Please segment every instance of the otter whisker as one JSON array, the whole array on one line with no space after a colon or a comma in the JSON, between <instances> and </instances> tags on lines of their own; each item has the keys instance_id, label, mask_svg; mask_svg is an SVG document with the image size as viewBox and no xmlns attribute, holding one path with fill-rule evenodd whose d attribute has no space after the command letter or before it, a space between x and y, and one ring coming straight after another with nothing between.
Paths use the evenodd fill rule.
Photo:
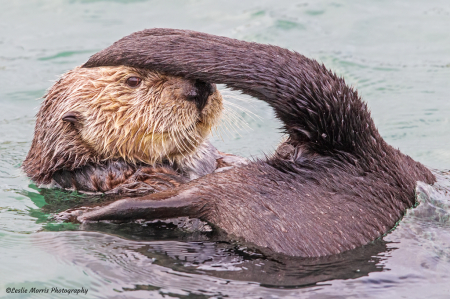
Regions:
<instances>
[{"instance_id":1,"label":"otter whisker","mask_svg":"<svg viewBox=\"0 0 450 299\"><path fill-rule=\"evenodd\" d=\"M175 131L171 130L169 130L168 133L171 139L174 143L178 151L178 153L179 151L184 158L184 155L181 147L178 141L176 136Z\"/></svg>"},{"instance_id":2,"label":"otter whisker","mask_svg":"<svg viewBox=\"0 0 450 299\"><path fill-rule=\"evenodd\" d=\"M232 109L228 108L230 107L225 107L224 119L229 120L232 126L237 130L242 129L242 127L244 127L248 130L252 130L252 129L249 125L237 112Z\"/></svg>"},{"instance_id":3,"label":"otter whisker","mask_svg":"<svg viewBox=\"0 0 450 299\"><path fill-rule=\"evenodd\" d=\"M246 109L236 104L224 100L225 103L223 117L220 119L218 129L214 133L211 129L211 134L218 133L223 132L226 136L230 137L234 136L230 133L235 133L241 137L240 131L243 127L246 130L253 130L250 126L240 114L236 112L233 108L236 108L247 114ZM252 114L256 117L260 118L257 114L252 113L248 113L253 120ZM219 137L223 139L222 135Z\"/></svg>"},{"instance_id":4,"label":"otter whisker","mask_svg":"<svg viewBox=\"0 0 450 299\"><path fill-rule=\"evenodd\" d=\"M179 131L175 131L174 130L173 135L176 140L179 151L180 154L184 157L185 157L185 153L189 152L188 151L187 145L185 143L182 137L182 135Z\"/></svg>"},{"instance_id":5,"label":"otter whisker","mask_svg":"<svg viewBox=\"0 0 450 299\"><path fill-rule=\"evenodd\" d=\"M232 123L230 121L228 117L225 117L220 120L220 126L217 128L221 131L219 132L222 132L231 139L233 136L231 133L233 132L231 131L236 131L236 129Z\"/></svg>"},{"instance_id":6,"label":"otter whisker","mask_svg":"<svg viewBox=\"0 0 450 299\"><path fill-rule=\"evenodd\" d=\"M183 156L184 159L184 154L185 150L186 152L188 151L185 143L184 142L183 138L180 138L180 130L176 130L175 128L183 128L182 123L181 125L179 119L176 120L176 124L174 127L173 126L169 132L172 133L173 139L175 143L175 144L179 150L179 151Z\"/></svg>"},{"instance_id":7,"label":"otter whisker","mask_svg":"<svg viewBox=\"0 0 450 299\"><path fill-rule=\"evenodd\" d=\"M192 124L184 130L183 129L183 133L185 133L186 138L189 143L190 141L190 145L195 145L198 141L199 137L196 129L194 124Z\"/></svg>"},{"instance_id":8,"label":"otter whisker","mask_svg":"<svg viewBox=\"0 0 450 299\"><path fill-rule=\"evenodd\" d=\"M244 107L240 105L230 101L224 99L224 106L225 110L232 111L238 115L240 119L245 122L245 120L242 115L237 112L240 111L249 117L253 120L261 121L263 118Z\"/></svg>"},{"instance_id":9,"label":"otter whisker","mask_svg":"<svg viewBox=\"0 0 450 299\"><path fill-rule=\"evenodd\" d=\"M189 140L185 139L190 137L186 134L186 128L182 126L182 123L181 125L177 119L177 126L178 128L182 128L181 130L177 130L176 134L178 139L182 146L182 152L188 152L189 150L189 146L186 142L187 140L189 144Z\"/></svg>"},{"instance_id":10,"label":"otter whisker","mask_svg":"<svg viewBox=\"0 0 450 299\"><path fill-rule=\"evenodd\" d=\"M249 116L252 120L255 120L260 121L264 119L260 116L254 113L248 109L242 106L232 102L224 99L224 107L227 109L233 110L236 114L238 112L231 108L234 108L241 111L245 114ZM241 118L243 117L241 116L240 116Z\"/></svg>"},{"instance_id":11,"label":"otter whisker","mask_svg":"<svg viewBox=\"0 0 450 299\"><path fill-rule=\"evenodd\" d=\"M175 131L176 137L181 144L181 148L182 148L180 152L189 152L189 146L190 145L186 144L186 141L190 142L189 141L187 138L190 136L186 135L186 128L180 127L184 129L180 130ZM178 123L177 126L178 128Z\"/></svg>"}]
</instances>

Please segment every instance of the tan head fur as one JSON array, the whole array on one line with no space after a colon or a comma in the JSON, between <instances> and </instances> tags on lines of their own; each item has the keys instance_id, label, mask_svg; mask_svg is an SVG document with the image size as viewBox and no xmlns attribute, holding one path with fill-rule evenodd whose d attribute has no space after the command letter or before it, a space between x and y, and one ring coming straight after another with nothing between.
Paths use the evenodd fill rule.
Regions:
<instances>
[{"instance_id":1,"label":"tan head fur","mask_svg":"<svg viewBox=\"0 0 450 299\"><path fill-rule=\"evenodd\" d=\"M215 88L202 109L198 109L195 102L189 100L187 96L194 86L194 82L180 77L168 76L147 70L123 66L112 67L76 68L63 75L47 93L37 115L35 134L31 148L23 165L24 169L31 178L39 183L49 183L54 172L63 169L72 170L90 162L99 163L105 160L121 158L130 163L142 162L151 165L164 160L175 162L194 152L197 146L202 143L218 120L223 108L221 95ZM136 77L143 79L137 87L131 87L126 83L129 77ZM71 116L71 121L67 121L67 115Z\"/></svg>"}]
</instances>

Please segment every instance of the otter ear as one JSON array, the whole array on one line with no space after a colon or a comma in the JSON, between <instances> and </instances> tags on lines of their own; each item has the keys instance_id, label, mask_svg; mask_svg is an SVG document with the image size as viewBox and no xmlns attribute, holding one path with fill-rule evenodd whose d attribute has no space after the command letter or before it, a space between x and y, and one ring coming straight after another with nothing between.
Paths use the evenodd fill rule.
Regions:
<instances>
[{"instance_id":1,"label":"otter ear","mask_svg":"<svg viewBox=\"0 0 450 299\"><path fill-rule=\"evenodd\" d=\"M79 123L79 119L80 117L78 113L73 111L69 111L62 116L62 120L65 122L69 122L74 124L78 124Z\"/></svg>"}]
</instances>

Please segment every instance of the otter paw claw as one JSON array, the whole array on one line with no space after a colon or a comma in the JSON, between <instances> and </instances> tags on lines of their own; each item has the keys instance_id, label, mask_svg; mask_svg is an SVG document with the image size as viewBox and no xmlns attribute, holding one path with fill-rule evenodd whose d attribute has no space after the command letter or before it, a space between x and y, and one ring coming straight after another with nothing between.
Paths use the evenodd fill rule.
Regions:
<instances>
[{"instance_id":1,"label":"otter paw claw","mask_svg":"<svg viewBox=\"0 0 450 299\"><path fill-rule=\"evenodd\" d=\"M84 221L78 217L90 209L85 208L81 208L79 209L71 210L67 210L59 213L53 216L53 219L59 222L66 222L81 223Z\"/></svg>"}]
</instances>

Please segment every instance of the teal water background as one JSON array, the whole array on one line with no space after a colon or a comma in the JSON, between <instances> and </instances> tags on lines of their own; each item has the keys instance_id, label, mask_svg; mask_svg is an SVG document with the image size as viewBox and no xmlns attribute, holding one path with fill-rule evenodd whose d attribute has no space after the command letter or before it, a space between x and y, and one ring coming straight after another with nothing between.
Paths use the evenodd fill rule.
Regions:
<instances>
[{"instance_id":1,"label":"teal water background","mask_svg":"<svg viewBox=\"0 0 450 299\"><path fill-rule=\"evenodd\" d=\"M0 0L0 297L27 298L24 294L6 294L6 287L87 288L88 295L69 295L89 298L280 298L450 298L450 201L448 196L450 159L450 3L444 0L320 1L202 1L10 1ZM418 208L409 211L394 231L370 246L328 260L304 261L300 260L274 261L253 256L237 245L218 242L208 234L192 233L161 224L101 224L82 227L52 223L45 209L46 200L38 188L29 181L20 169L32 140L35 115L43 94L61 74L85 62L89 56L131 32L155 27L188 29L284 47L318 60L345 78L348 84L355 86L370 108L375 122L386 141L434 170L439 177L437 186L418 185ZM272 111L265 105L253 99L225 90L228 107L241 115L240 130L226 129L226 122L212 140L220 150L250 157L258 157L272 152L282 137ZM36 298L64 298L68 295L40 294Z\"/></svg>"}]
</instances>

